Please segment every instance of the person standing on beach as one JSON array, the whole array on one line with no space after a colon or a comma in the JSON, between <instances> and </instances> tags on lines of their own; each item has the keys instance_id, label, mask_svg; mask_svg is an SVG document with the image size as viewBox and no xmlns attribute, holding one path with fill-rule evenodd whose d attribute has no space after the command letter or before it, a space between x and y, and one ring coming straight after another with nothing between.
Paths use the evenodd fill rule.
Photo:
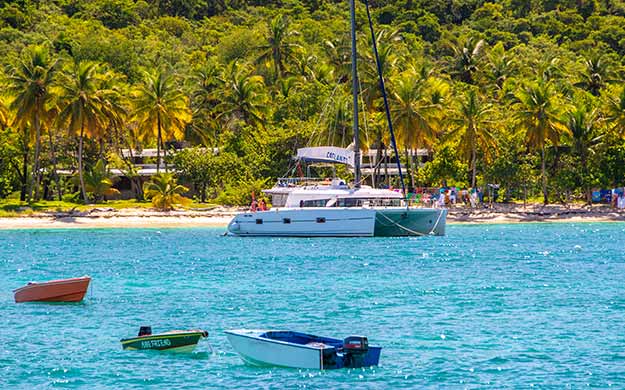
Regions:
<instances>
[{"instance_id":1,"label":"person standing on beach","mask_svg":"<svg viewBox=\"0 0 625 390\"><path fill-rule=\"evenodd\" d=\"M477 192L476 188L473 188L472 187L471 192L469 199L470 204L471 208L475 208L477 203Z\"/></svg>"}]
</instances>

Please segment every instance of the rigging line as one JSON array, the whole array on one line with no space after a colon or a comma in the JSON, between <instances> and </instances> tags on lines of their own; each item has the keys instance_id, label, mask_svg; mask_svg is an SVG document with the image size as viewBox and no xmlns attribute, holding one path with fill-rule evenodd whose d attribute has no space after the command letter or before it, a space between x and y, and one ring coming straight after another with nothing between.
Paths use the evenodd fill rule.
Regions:
<instances>
[{"instance_id":1,"label":"rigging line","mask_svg":"<svg viewBox=\"0 0 625 390\"><path fill-rule=\"evenodd\" d=\"M382 69L377 48L377 46L368 0L365 0L366 9L375 57L380 85L384 103L386 116L389 127L391 137L391 141L397 160L397 166L404 197L405 199L407 195L401 167L401 162L400 160L393 128L387 97ZM406 200L406 208L409 208L408 203Z\"/></svg>"},{"instance_id":2,"label":"rigging line","mask_svg":"<svg viewBox=\"0 0 625 390\"><path fill-rule=\"evenodd\" d=\"M318 120L317 121L314 128L309 140L309 144L311 143L313 139L317 132L317 130L320 126L321 123L323 119L326 115L328 107L330 103L330 102L334 100L334 96L337 90L340 86L341 85L337 83L327 100L326 100L324 105L322 108L321 113Z\"/></svg>"},{"instance_id":3,"label":"rigging line","mask_svg":"<svg viewBox=\"0 0 625 390\"><path fill-rule=\"evenodd\" d=\"M379 159L375 165L375 166L371 168L371 173L367 175L362 178L362 181L364 181L368 178L374 175L375 170L379 167L383 160L384 159Z\"/></svg>"}]
</instances>

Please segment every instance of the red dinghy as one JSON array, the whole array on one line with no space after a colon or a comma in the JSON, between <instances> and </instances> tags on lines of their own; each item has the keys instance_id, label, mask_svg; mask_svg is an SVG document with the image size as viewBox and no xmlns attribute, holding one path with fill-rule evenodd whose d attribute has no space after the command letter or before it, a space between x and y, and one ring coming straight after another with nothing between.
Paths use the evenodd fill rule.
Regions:
<instances>
[{"instance_id":1,"label":"red dinghy","mask_svg":"<svg viewBox=\"0 0 625 390\"><path fill-rule=\"evenodd\" d=\"M87 276L82 277L41 282L30 282L25 286L18 289L14 290L15 303L36 301L47 302L78 302L82 300L88 288L91 278Z\"/></svg>"}]
</instances>

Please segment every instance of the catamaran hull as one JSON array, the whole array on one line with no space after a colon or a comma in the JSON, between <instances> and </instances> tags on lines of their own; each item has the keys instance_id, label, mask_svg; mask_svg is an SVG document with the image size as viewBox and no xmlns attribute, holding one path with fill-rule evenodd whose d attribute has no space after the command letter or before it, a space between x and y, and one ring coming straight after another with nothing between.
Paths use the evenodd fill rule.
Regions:
<instances>
[{"instance_id":1,"label":"catamaran hull","mask_svg":"<svg viewBox=\"0 0 625 390\"><path fill-rule=\"evenodd\" d=\"M374 236L381 237L415 236L430 235L434 235L441 236L445 235L447 209L421 208L413 208L409 209L403 208L386 208L377 210Z\"/></svg>"},{"instance_id":2,"label":"catamaran hull","mask_svg":"<svg viewBox=\"0 0 625 390\"><path fill-rule=\"evenodd\" d=\"M238 236L305 237L373 237L376 218L376 210L360 208L286 208L273 210L244 213L235 216L228 226L228 234Z\"/></svg>"},{"instance_id":3,"label":"catamaran hull","mask_svg":"<svg viewBox=\"0 0 625 390\"><path fill-rule=\"evenodd\" d=\"M228 226L228 234L236 236L305 237L370 237L374 236L387 237L432 235L445 235L447 209L417 208L412 209L400 208L321 208L288 208L245 213L235 216Z\"/></svg>"}]
</instances>

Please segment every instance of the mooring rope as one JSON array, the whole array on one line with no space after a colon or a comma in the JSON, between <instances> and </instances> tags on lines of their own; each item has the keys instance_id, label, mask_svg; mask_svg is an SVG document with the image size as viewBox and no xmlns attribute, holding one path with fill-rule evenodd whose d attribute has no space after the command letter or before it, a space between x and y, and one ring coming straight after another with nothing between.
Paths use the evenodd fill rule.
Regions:
<instances>
[{"instance_id":1,"label":"mooring rope","mask_svg":"<svg viewBox=\"0 0 625 390\"><path fill-rule=\"evenodd\" d=\"M439 223L443 213L445 209L440 209L439 215L437 220L431 231L430 230L429 235L432 235L436 229Z\"/></svg>"}]
</instances>

